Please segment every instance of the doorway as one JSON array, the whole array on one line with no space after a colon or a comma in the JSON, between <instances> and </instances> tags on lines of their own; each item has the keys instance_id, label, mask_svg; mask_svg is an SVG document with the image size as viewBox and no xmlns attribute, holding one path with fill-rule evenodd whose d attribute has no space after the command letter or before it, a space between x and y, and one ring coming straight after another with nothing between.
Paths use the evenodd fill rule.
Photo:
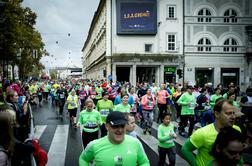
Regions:
<instances>
[{"instance_id":1,"label":"doorway","mask_svg":"<svg viewBox=\"0 0 252 166\"><path fill-rule=\"evenodd\" d=\"M136 70L136 76L137 82L141 83L143 82L147 82L151 83L155 82L155 76L156 68L154 67L137 67Z\"/></svg>"},{"instance_id":2,"label":"doorway","mask_svg":"<svg viewBox=\"0 0 252 166\"><path fill-rule=\"evenodd\" d=\"M126 81L129 82L130 72L130 67L116 67L116 75L117 81L122 82Z\"/></svg>"}]
</instances>

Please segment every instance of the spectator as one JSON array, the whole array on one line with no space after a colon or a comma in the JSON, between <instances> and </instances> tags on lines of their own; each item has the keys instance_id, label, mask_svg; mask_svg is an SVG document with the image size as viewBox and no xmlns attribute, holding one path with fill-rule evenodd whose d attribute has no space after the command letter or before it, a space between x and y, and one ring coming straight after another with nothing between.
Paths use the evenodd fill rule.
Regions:
<instances>
[{"instance_id":1,"label":"spectator","mask_svg":"<svg viewBox=\"0 0 252 166\"><path fill-rule=\"evenodd\" d=\"M14 148L13 135L12 127L10 119L10 114L6 111L1 109L0 112L0 149L0 166L11 166L11 159L13 152Z\"/></svg>"}]
</instances>

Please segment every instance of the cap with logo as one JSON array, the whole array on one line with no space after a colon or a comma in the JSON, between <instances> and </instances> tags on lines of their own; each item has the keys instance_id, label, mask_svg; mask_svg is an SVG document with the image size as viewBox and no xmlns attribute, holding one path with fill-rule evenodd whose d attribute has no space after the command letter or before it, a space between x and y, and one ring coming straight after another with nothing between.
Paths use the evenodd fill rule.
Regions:
<instances>
[{"instance_id":1,"label":"cap with logo","mask_svg":"<svg viewBox=\"0 0 252 166\"><path fill-rule=\"evenodd\" d=\"M124 113L118 111L114 111L110 113L109 113L106 119L106 123L111 125L112 126L122 125L126 125L128 122L124 114Z\"/></svg>"}]
</instances>

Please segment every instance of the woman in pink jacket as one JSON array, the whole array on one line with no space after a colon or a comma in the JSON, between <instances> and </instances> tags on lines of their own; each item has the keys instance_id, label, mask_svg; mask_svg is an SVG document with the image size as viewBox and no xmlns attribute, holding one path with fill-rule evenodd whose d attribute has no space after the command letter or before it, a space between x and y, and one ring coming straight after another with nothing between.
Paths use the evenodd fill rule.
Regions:
<instances>
[{"instance_id":1,"label":"woman in pink jacket","mask_svg":"<svg viewBox=\"0 0 252 166\"><path fill-rule=\"evenodd\" d=\"M153 121L154 118L153 115L154 106L156 105L156 100L155 96L151 93L151 89L149 88L148 87L146 95L143 96L141 100L142 110L144 122L143 125L143 132L145 135L148 131L149 133L150 135L151 133L151 128Z\"/></svg>"}]
</instances>

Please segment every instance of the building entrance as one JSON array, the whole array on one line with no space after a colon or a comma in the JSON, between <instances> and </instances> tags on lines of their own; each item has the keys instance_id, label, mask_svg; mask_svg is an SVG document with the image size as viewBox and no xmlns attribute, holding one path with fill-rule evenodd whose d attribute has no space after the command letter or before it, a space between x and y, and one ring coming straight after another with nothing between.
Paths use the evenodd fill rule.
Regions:
<instances>
[{"instance_id":1,"label":"building entrance","mask_svg":"<svg viewBox=\"0 0 252 166\"><path fill-rule=\"evenodd\" d=\"M116 67L116 73L117 81L122 82L122 81L126 81L129 82L130 72L130 67Z\"/></svg>"},{"instance_id":2,"label":"building entrance","mask_svg":"<svg viewBox=\"0 0 252 166\"><path fill-rule=\"evenodd\" d=\"M221 80L224 87L227 88L230 83L231 82L235 83L234 84L239 86L239 68L222 68L221 71Z\"/></svg>"},{"instance_id":3,"label":"building entrance","mask_svg":"<svg viewBox=\"0 0 252 166\"><path fill-rule=\"evenodd\" d=\"M213 68L196 68L195 71L195 76L196 84L201 87L205 87L203 86L207 83L212 83L214 82L213 77L213 70L214 72Z\"/></svg>"},{"instance_id":4,"label":"building entrance","mask_svg":"<svg viewBox=\"0 0 252 166\"><path fill-rule=\"evenodd\" d=\"M141 83L144 82L151 82L149 83L155 82L155 76L156 68L154 67L137 67L136 70L136 78L137 82Z\"/></svg>"}]
</instances>

